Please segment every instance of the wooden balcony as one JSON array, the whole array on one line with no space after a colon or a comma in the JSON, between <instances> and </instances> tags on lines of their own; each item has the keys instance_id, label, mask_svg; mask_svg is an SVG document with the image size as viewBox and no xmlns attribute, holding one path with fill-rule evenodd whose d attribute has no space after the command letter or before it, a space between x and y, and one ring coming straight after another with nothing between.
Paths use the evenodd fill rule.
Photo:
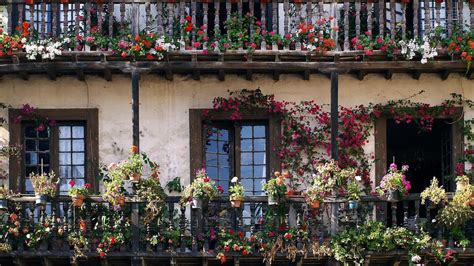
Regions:
<instances>
[{"instance_id":1,"label":"wooden balcony","mask_svg":"<svg viewBox=\"0 0 474 266\"><path fill-rule=\"evenodd\" d=\"M188 16L196 29L204 25L203 33L211 39L219 32L229 35L225 24L234 15L252 14L261 24L261 30L274 33L282 37L294 35L300 23L318 24L321 20L333 18L330 23L331 30L330 37L337 43L330 51L322 53L311 51L299 41L286 43L267 43L264 38L257 41L250 52L248 43L222 51L215 51L201 46L196 48L192 45L198 41L197 33L192 31L187 42L181 42L176 49L166 54L162 60L148 59L143 56L130 56L122 57L111 47L102 47L101 51L91 51L80 45L69 48L53 60L27 60L24 53L19 51L10 56L4 57L0 63L0 74L17 73L26 78L29 73L46 73L53 79L59 74L77 74L80 78L85 74L101 74L109 81L114 73L128 73L134 71L163 74L169 80L174 73L192 74L198 80L201 74L217 74L222 81L226 73L243 74L249 80L254 73L270 73L277 80L282 73L299 73L307 80L312 73L327 73L334 72L355 74L361 80L367 73L380 73L389 79L395 73L408 73L417 79L423 73L439 73L444 80L451 72L466 73L466 64L460 60L460 56L447 53L446 47L439 45L438 56L426 64L421 64L418 57L408 61L397 50L390 58L385 51L375 51L371 56L351 45L351 40L368 33L395 41L421 37L433 30L435 25L444 27L447 39L461 28L465 30L474 27L474 6L464 1L447 0L440 3L426 0L396 1L369 1L357 0L335 1L309 1L269 0L263 1L215 0L192 1L174 0L170 1L154 0L103 0L99 1L3 0L0 4L5 5L5 11L8 16L6 30L11 33L26 20L41 38L58 37L71 34L85 38L94 33L113 38L120 38L120 30L129 29L133 35L142 31L155 33L159 36L182 37L184 31L181 27ZM253 28L247 28L248 34L252 34ZM468 78L472 71L467 71Z\"/></svg>"},{"instance_id":2,"label":"wooden balcony","mask_svg":"<svg viewBox=\"0 0 474 266\"><path fill-rule=\"evenodd\" d=\"M243 208L231 208L227 197L221 197L200 209L192 209L178 204L179 198L169 197L166 202L167 212L157 220L148 223L144 221L144 202L139 202L130 197L122 208L113 208L97 196L88 197L83 208L72 207L70 197L58 197L49 201L46 205L35 205L35 197L26 195L14 198L8 202L8 210L1 210L11 221L13 212L15 221L20 221L20 232L11 239L12 251L0 253L0 261L2 265L34 263L34 265L63 265L69 263L73 254L77 254L68 239L69 235L79 232L87 238L87 244L81 248L84 256L77 259L76 263L83 265L96 265L100 263L107 265L218 265L217 254L218 246L223 244L218 229L233 230L246 238L270 230L281 236L293 228L301 229L308 233L308 238L297 238L287 241L284 245L294 244L306 253L298 253L294 259L288 259L284 253L275 253L274 265L316 265L333 262L332 257L316 256L310 247L313 243L322 243L328 237L333 236L345 229L376 220L384 222L388 226L398 225L406 227L416 233L421 229L421 224L433 237L446 238L448 245L458 252L457 261L458 265L468 265L462 263L472 263L474 256L473 246L464 249L456 248L453 241L443 228L437 227L431 221L434 217L436 210L428 209L420 203L418 195L412 194L402 202L388 203L375 197L367 196L362 198L358 209L350 209L346 200L338 199L324 202L319 210L310 209L302 196L289 197L285 202L275 206L268 206L266 196L245 197ZM366 265L374 264L383 265L406 263L409 258L406 250L393 250L389 252L365 252ZM243 255L239 252L228 251L228 263L241 264L263 265L263 253L259 251L258 245L253 245L249 255ZM106 256L101 258L97 249L100 245L102 237L110 231L111 225L116 225L113 230L114 234L123 233L123 241L111 247L107 252ZM462 228L470 240L474 240L472 221ZM429 252L425 251L426 258L425 265L432 265L434 261ZM33 243L32 239L40 234L35 232L42 232L42 239ZM45 223L50 230L45 233L40 229ZM14 226L12 221L9 225Z\"/></svg>"}]
</instances>

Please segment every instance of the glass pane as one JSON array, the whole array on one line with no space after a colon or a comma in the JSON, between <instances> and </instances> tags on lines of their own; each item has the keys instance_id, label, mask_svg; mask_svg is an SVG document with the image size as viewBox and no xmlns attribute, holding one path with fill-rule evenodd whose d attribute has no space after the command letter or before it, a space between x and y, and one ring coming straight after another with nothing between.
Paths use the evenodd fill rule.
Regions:
<instances>
[{"instance_id":1,"label":"glass pane","mask_svg":"<svg viewBox=\"0 0 474 266\"><path fill-rule=\"evenodd\" d=\"M254 126L254 138L265 138L266 134L266 127L264 126Z\"/></svg>"},{"instance_id":2,"label":"glass pane","mask_svg":"<svg viewBox=\"0 0 474 266\"><path fill-rule=\"evenodd\" d=\"M253 172L252 174L253 167L251 166L241 166L241 177L244 178L249 178L253 177Z\"/></svg>"},{"instance_id":3,"label":"glass pane","mask_svg":"<svg viewBox=\"0 0 474 266\"><path fill-rule=\"evenodd\" d=\"M241 155L241 164L244 165L251 165L252 163L252 153L246 153L242 152Z\"/></svg>"},{"instance_id":4,"label":"glass pane","mask_svg":"<svg viewBox=\"0 0 474 266\"><path fill-rule=\"evenodd\" d=\"M254 169L254 177L266 177L266 166L264 165L260 166L255 166Z\"/></svg>"},{"instance_id":5,"label":"glass pane","mask_svg":"<svg viewBox=\"0 0 474 266\"><path fill-rule=\"evenodd\" d=\"M60 126L59 129L59 137L64 139L65 138L71 138L71 127L69 126Z\"/></svg>"},{"instance_id":6,"label":"glass pane","mask_svg":"<svg viewBox=\"0 0 474 266\"><path fill-rule=\"evenodd\" d=\"M230 176L229 169L229 168L228 168L223 167L219 168L219 180L229 180L229 174Z\"/></svg>"},{"instance_id":7,"label":"glass pane","mask_svg":"<svg viewBox=\"0 0 474 266\"><path fill-rule=\"evenodd\" d=\"M62 178L70 178L71 176L71 166L60 166L59 169L59 176Z\"/></svg>"},{"instance_id":8,"label":"glass pane","mask_svg":"<svg viewBox=\"0 0 474 266\"><path fill-rule=\"evenodd\" d=\"M25 145L26 147L26 151L36 151L36 140L26 140L25 143L26 143Z\"/></svg>"},{"instance_id":9,"label":"glass pane","mask_svg":"<svg viewBox=\"0 0 474 266\"><path fill-rule=\"evenodd\" d=\"M69 153L59 153L59 163L60 165L64 165L71 164L71 154Z\"/></svg>"},{"instance_id":10,"label":"glass pane","mask_svg":"<svg viewBox=\"0 0 474 266\"><path fill-rule=\"evenodd\" d=\"M248 179L246 178L242 180L242 184L244 187L246 196L247 195L252 195L253 193L252 194L253 188L253 181L252 179Z\"/></svg>"},{"instance_id":11,"label":"glass pane","mask_svg":"<svg viewBox=\"0 0 474 266\"><path fill-rule=\"evenodd\" d=\"M84 173L85 171L84 166L73 166L72 169L73 173L72 171L72 176L75 178L83 178L85 177Z\"/></svg>"},{"instance_id":12,"label":"glass pane","mask_svg":"<svg viewBox=\"0 0 474 266\"><path fill-rule=\"evenodd\" d=\"M49 149L49 140L39 140L39 151L48 151Z\"/></svg>"},{"instance_id":13,"label":"glass pane","mask_svg":"<svg viewBox=\"0 0 474 266\"><path fill-rule=\"evenodd\" d=\"M49 136L49 130L44 130L42 131L38 131L38 136L41 138L48 138Z\"/></svg>"},{"instance_id":14,"label":"glass pane","mask_svg":"<svg viewBox=\"0 0 474 266\"><path fill-rule=\"evenodd\" d=\"M217 152L217 141L213 141L211 140L206 143L206 151L211 152Z\"/></svg>"},{"instance_id":15,"label":"glass pane","mask_svg":"<svg viewBox=\"0 0 474 266\"><path fill-rule=\"evenodd\" d=\"M252 126L242 126L241 131L241 136L242 140L244 138L252 138Z\"/></svg>"},{"instance_id":16,"label":"glass pane","mask_svg":"<svg viewBox=\"0 0 474 266\"><path fill-rule=\"evenodd\" d=\"M84 151L85 146L84 144L84 140L73 140L73 151Z\"/></svg>"},{"instance_id":17,"label":"glass pane","mask_svg":"<svg viewBox=\"0 0 474 266\"><path fill-rule=\"evenodd\" d=\"M60 140L59 143L59 151L65 152L66 151L71 151L71 141L69 140Z\"/></svg>"},{"instance_id":18,"label":"glass pane","mask_svg":"<svg viewBox=\"0 0 474 266\"><path fill-rule=\"evenodd\" d=\"M265 151L266 149L266 139L254 139L254 150L257 151Z\"/></svg>"},{"instance_id":19,"label":"glass pane","mask_svg":"<svg viewBox=\"0 0 474 266\"><path fill-rule=\"evenodd\" d=\"M70 187L70 185L68 184L70 180L70 179L61 178L60 183L60 191L68 191Z\"/></svg>"},{"instance_id":20,"label":"glass pane","mask_svg":"<svg viewBox=\"0 0 474 266\"><path fill-rule=\"evenodd\" d=\"M220 129L218 132L218 136L220 140L227 140L228 142L229 138L229 130L225 129Z\"/></svg>"},{"instance_id":21,"label":"glass pane","mask_svg":"<svg viewBox=\"0 0 474 266\"><path fill-rule=\"evenodd\" d=\"M229 156L227 155L219 155L219 165L222 166L229 166Z\"/></svg>"},{"instance_id":22,"label":"glass pane","mask_svg":"<svg viewBox=\"0 0 474 266\"><path fill-rule=\"evenodd\" d=\"M207 166L211 165L213 166L217 166L217 154L213 153L206 153L206 164Z\"/></svg>"},{"instance_id":23,"label":"glass pane","mask_svg":"<svg viewBox=\"0 0 474 266\"><path fill-rule=\"evenodd\" d=\"M77 165L83 165L84 163L84 153L73 153L72 158L72 164Z\"/></svg>"},{"instance_id":24,"label":"glass pane","mask_svg":"<svg viewBox=\"0 0 474 266\"><path fill-rule=\"evenodd\" d=\"M28 193L32 193L34 192L31 181L29 178L25 178L25 192Z\"/></svg>"},{"instance_id":25,"label":"glass pane","mask_svg":"<svg viewBox=\"0 0 474 266\"><path fill-rule=\"evenodd\" d=\"M33 174L37 174L37 167L35 166L29 166L31 167L26 167L26 176L30 176L30 174L35 173Z\"/></svg>"},{"instance_id":26,"label":"glass pane","mask_svg":"<svg viewBox=\"0 0 474 266\"><path fill-rule=\"evenodd\" d=\"M218 148L219 148L218 152L223 153L229 153L229 143L227 142L219 141L218 144Z\"/></svg>"},{"instance_id":27,"label":"glass pane","mask_svg":"<svg viewBox=\"0 0 474 266\"><path fill-rule=\"evenodd\" d=\"M50 163L50 158L49 153L40 153L39 156L39 163L42 164L40 163L47 165L51 164Z\"/></svg>"},{"instance_id":28,"label":"glass pane","mask_svg":"<svg viewBox=\"0 0 474 266\"><path fill-rule=\"evenodd\" d=\"M72 137L75 138L84 138L84 126L73 126L72 129Z\"/></svg>"},{"instance_id":29,"label":"glass pane","mask_svg":"<svg viewBox=\"0 0 474 266\"><path fill-rule=\"evenodd\" d=\"M216 140L217 140L218 132L218 130L214 128L212 128L210 129L205 131L206 137L207 139Z\"/></svg>"},{"instance_id":30,"label":"glass pane","mask_svg":"<svg viewBox=\"0 0 474 266\"><path fill-rule=\"evenodd\" d=\"M264 179L255 179L254 183L255 189L254 187L255 191L256 192L262 192L263 190L263 182L266 180Z\"/></svg>"},{"instance_id":31,"label":"glass pane","mask_svg":"<svg viewBox=\"0 0 474 266\"><path fill-rule=\"evenodd\" d=\"M37 153L26 153L25 163L28 165L34 165L38 164L38 160Z\"/></svg>"},{"instance_id":32,"label":"glass pane","mask_svg":"<svg viewBox=\"0 0 474 266\"><path fill-rule=\"evenodd\" d=\"M263 152L257 152L259 153L254 153L254 164L265 164L265 160L266 154Z\"/></svg>"},{"instance_id":33,"label":"glass pane","mask_svg":"<svg viewBox=\"0 0 474 266\"><path fill-rule=\"evenodd\" d=\"M222 194L228 194L229 187L229 183L228 180L225 180L221 181L217 184L220 185L221 185L224 190L224 193Z\"/></svg>"},{"instance_id":34,"label":"glass pane","mask_svg":"<svg viewBox=\"0 0 474 266\"><path fill-rule=\"evenodd\" d=\"M252 140L250 139L244 139L242 140L241 141L241 150L244 151L252 151Z\"/></svg>"},{"instance_id":35,"label":"glass pane","mask_svg":"<svg viewBox=\"0 0 474 266\"><path fill-rule=\"evenodd\" d=\"M37 131L33 128L35 127L30 126L26 126L28 127L25 127L25 137L30 138L36 138L37 136Z\"/></svg>"},{"instance_id":36,"label":"glass pane","mask_svg":"<svg viewBox=\"0 0 474 266\"><path fill-rule=\"evenodd\" d=\"M207 170L207 174L213 179L215 180L217 177L217 168L215 167L207 167L206 170Z\"/></svg>"}]
</instances>

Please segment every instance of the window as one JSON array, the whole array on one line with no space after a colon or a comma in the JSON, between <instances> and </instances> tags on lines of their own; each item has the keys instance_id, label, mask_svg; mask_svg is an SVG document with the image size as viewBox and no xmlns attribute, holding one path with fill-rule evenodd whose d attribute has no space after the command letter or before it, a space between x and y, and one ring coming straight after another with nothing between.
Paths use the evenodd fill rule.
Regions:
<instances>
[{"instance_id":1,"label":"window","mask_svg":"<svg viewBox=\"0 0 474 266\"><path fill-rule=\"evenodd\" d=\"M80 186L87 182L96 187L95 181L98 167L97 163L98 155L98 113L96 109L68 109L64 110L36 110L41 114L57 121L57 125L39 132L30 121L22 121L21 124L13 122L21 110L10 110L10 131L12 144L20 144L23 148L21 159L16 162L10 161L10 183L12 188L23 193L34 193L33 188L28 177L32 173L48 172L53 171L60 178L59 195L67 194L69 187L68 182L73 179Z\"/></svg>"},{"instance_id":2,"label":"window","mask_svg":"<svg viewBox=\"0 0 474 266\"><path fill-rule=\"evenodd\" d=\"M236 121L227 120L229 116L221 113L211 114L209 119L202 116L202 110L190 110L191 134L191 180L196 170L205 167L209 176L224 188L226 194L233 176L238 176L244 187L247 195L263 195L262 184L272 173L280 168L279 160L274 151L278 146L280 134L280 126L277 119L264 111L250 115L243 115L242 120Z\"/></svg>"}]
</instances>

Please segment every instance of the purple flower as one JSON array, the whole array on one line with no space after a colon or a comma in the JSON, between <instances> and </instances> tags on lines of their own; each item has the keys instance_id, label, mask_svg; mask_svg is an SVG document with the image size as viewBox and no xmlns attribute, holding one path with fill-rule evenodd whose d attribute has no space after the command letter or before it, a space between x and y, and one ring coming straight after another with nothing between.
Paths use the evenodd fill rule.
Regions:
<instances>
[{"instance_id":1,"label":"purple flower","mask_svg":"<svg viewBox=\"0 0 474 266\"><path fill-rule=\"evenodd\" d=\"M396 170L397 169L397 165L395 163L391 163L393 164L390 164L390 169L392 170Z\"/></svg>"}]
</instances>

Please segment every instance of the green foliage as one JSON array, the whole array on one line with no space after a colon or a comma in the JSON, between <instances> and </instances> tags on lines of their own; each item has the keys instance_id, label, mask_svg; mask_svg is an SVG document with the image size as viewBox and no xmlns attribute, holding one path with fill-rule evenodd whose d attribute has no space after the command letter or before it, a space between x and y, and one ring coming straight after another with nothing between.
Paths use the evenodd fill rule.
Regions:
<instances>
[{"instance_id":1,"label":"green foliage","mask_svg":"<svg viewBox=\"0 0 474 266\"><path fill-rule=\"evenodd\" d=\"M177 176L171 180L168 181L166 185L166 189L167 188L169 192L176 192L180 193L184 190L184 186L182 184L181 186L181 181L179 176Z\"/></svg>"}]
</instances>

